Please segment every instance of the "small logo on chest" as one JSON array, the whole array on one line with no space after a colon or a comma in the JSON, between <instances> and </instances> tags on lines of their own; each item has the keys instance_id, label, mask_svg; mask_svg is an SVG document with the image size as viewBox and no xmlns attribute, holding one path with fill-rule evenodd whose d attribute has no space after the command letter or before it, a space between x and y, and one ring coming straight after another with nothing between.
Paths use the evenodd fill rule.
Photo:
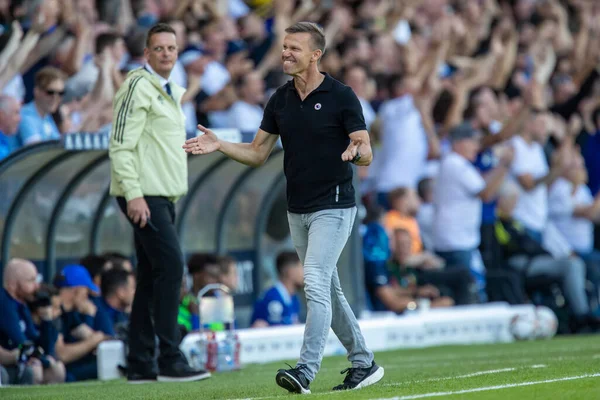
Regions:
<instances>
[{"instance_id":1,"label":"small logo on chest","mask_svg":"<svg viewBox=\"0 0 600 400\"><path fill-rule=\"evenodd\" d=\"M160 103L162 104L164 103L164 99L162 95L159 94L157 98Z\"/></svg>"},{"instance_id":2,"label":"small logo on chest","mask_svg":"<svg viewBox=\"0 0 600 400\"><path fill-rule=\"evenodd\" d=\"M319 111L322 107L321 103L316 103L314 107L314 109L318 111L318 109Z\"/></svg>"}]
</instances>

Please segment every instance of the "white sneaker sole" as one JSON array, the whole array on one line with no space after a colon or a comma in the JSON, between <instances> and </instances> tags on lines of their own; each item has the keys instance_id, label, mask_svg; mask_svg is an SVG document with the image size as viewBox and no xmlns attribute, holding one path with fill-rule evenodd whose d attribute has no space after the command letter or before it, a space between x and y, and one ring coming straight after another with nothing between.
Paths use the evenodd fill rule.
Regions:
<instances>
[{"instance_id":1,"label":"white sneaker sole","mask_svg":"<svg viewBox=\"0 0 600 400\"><path fill-rule=\"evenodd\" d=\"M374 384L378 382L383 378L384 374L384 370L380 365L377 370L375 372L360 383L354 388L352 390L360 389Z\"/></svg>"},{"instance_id":2,"label":"white sneaker sole","mask_svg":"<svg viewBox=\"0 0 600 400\"><path fill-rule=\"evenodd\" d=\"M157 379L160 382L189 382L203 380L211 377L211 376L210 372L206 372L201 374L189 376L190 377L180 377L158 376Z\"/></svg>"},{"instance_id":3,"label":"white sneaker sole","mask_svg":"<svg viewBox=\"0 0 600 400\"><path fill-rule=\"evenodd\" d=\"M142 384L146 384L155 383L158 381L156 380L146 379L148 380L128 380L128 384L137 385Z\"/></svg>"},{"instance_id":4,"label":"white sneaker sole","mask_svg":"<svg viewBox=\"0 0 600 400\"><path fill-rule=\"evenodd\" d=\"M277 384L281 387L293 393L306 394L311 394L310 389L304 389L298 380L291 375L284 371L283 376L277 375L276 380ZM295 389L290 391L290 388ZM297 392L299 388L300 392Z\"/></svg>"}]
</instances>

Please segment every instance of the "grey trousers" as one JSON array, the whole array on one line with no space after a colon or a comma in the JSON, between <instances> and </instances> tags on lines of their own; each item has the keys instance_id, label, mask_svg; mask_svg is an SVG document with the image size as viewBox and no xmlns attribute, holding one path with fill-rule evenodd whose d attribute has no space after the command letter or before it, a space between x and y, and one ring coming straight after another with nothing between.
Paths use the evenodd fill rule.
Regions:
<instances>
[{"instance_id":1,"label":"grey trousers","mask_svg":"<svg viewBox=\"0 0 600 400\"><path fill-rule=\"evenodd\" d=\"M348 352L348 359L354 367L370 367L373 360L373 353L367 348L356 318L342 291L337 270L337 262L351 233L357 210L355 207L344 209L331 209L305 214L288 213L288 217L292 240L300 259L304 266L304 290L307 302L307 318L304 335L304 339L298 364L307 368L303 371L311 382L314 378L320 367L330 327Z\"/></svg>"},{"instance_id":2,"label":"grey trousers","mask_svg":"<svg viewBox=\"0 0 600 400\"><path fill-rule=\"evenodd\" d=\"M586 275L586 266L583 260L578 257L566 257L556 259L548 255L540 255L534 257L529 264L529 258L525 256L514 256L509 259L509 265L513 268L520 271L528 267L527 272L527 276L535 276L545 274L553 277L562 278L563 283L562 286L565 296L569 303L571 309L576 316L583 316L589 313L590 310L585 287Z\"/></svg>"}]
</instances>

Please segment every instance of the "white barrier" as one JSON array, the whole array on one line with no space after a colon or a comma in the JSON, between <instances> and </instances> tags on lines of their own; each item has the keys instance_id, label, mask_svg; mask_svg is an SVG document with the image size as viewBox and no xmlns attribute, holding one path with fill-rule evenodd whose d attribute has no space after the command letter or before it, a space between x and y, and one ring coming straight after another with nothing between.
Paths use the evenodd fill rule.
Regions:
<instances>
[{"instance_id":1,"label":"white barrier","mask_svg":"<svg viewBox=\"0 0 600 400\"><path fill-rule=\"evenodd\" d=\"M535 320L535 307L530 305L512 306L505 303L491 303L482 305L456 307L444 309L434 309L423 312L398 316L394 314L386 313L361 319L359 323L367 344L374 351L381 351L405 348L419 348L432 346L511 342L515 340L513 329L515 318L523 315L529 320ZM240 360L242 364L263 363L297 359L302 344L304 325L295 326L237 330L241 346ZM101 343L98 349L98 375L101 380L120 378L117 366L124 363L123 354L123 343L116 341L110 341ZM345 350L331 330L324 353L325 356L346 354ZM191 333L185 337L180 346L183 353L188 356L199 339L199 333Z\"/></svg>"}]
</instances>

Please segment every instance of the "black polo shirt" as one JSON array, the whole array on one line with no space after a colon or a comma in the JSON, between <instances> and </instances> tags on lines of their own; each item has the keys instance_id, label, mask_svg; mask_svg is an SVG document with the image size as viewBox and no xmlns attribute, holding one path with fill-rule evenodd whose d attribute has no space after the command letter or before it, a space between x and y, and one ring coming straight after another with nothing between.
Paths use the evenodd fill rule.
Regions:
<instances>
[{"instance_id":1,"label":"black polo shirt","mask_svg":"<svg viewBox=\"0 0 600 400\"><path fill-rule=\"evenodd\" d=\"M355 195L352 179L353 175L351 163L342 161L341 156L350 143L349 134L366 128L360 102L351 88L332 78L325 73L325 78L319 87L312 92L302 102L292 80L280 87L269 100L264 112L261 129L271 134L280 135L284 150L284 170L287 180L287 194L288 210L293 213L310 213L325 209L348 208L355 206Z\"/></svg>"}]
</instances>

